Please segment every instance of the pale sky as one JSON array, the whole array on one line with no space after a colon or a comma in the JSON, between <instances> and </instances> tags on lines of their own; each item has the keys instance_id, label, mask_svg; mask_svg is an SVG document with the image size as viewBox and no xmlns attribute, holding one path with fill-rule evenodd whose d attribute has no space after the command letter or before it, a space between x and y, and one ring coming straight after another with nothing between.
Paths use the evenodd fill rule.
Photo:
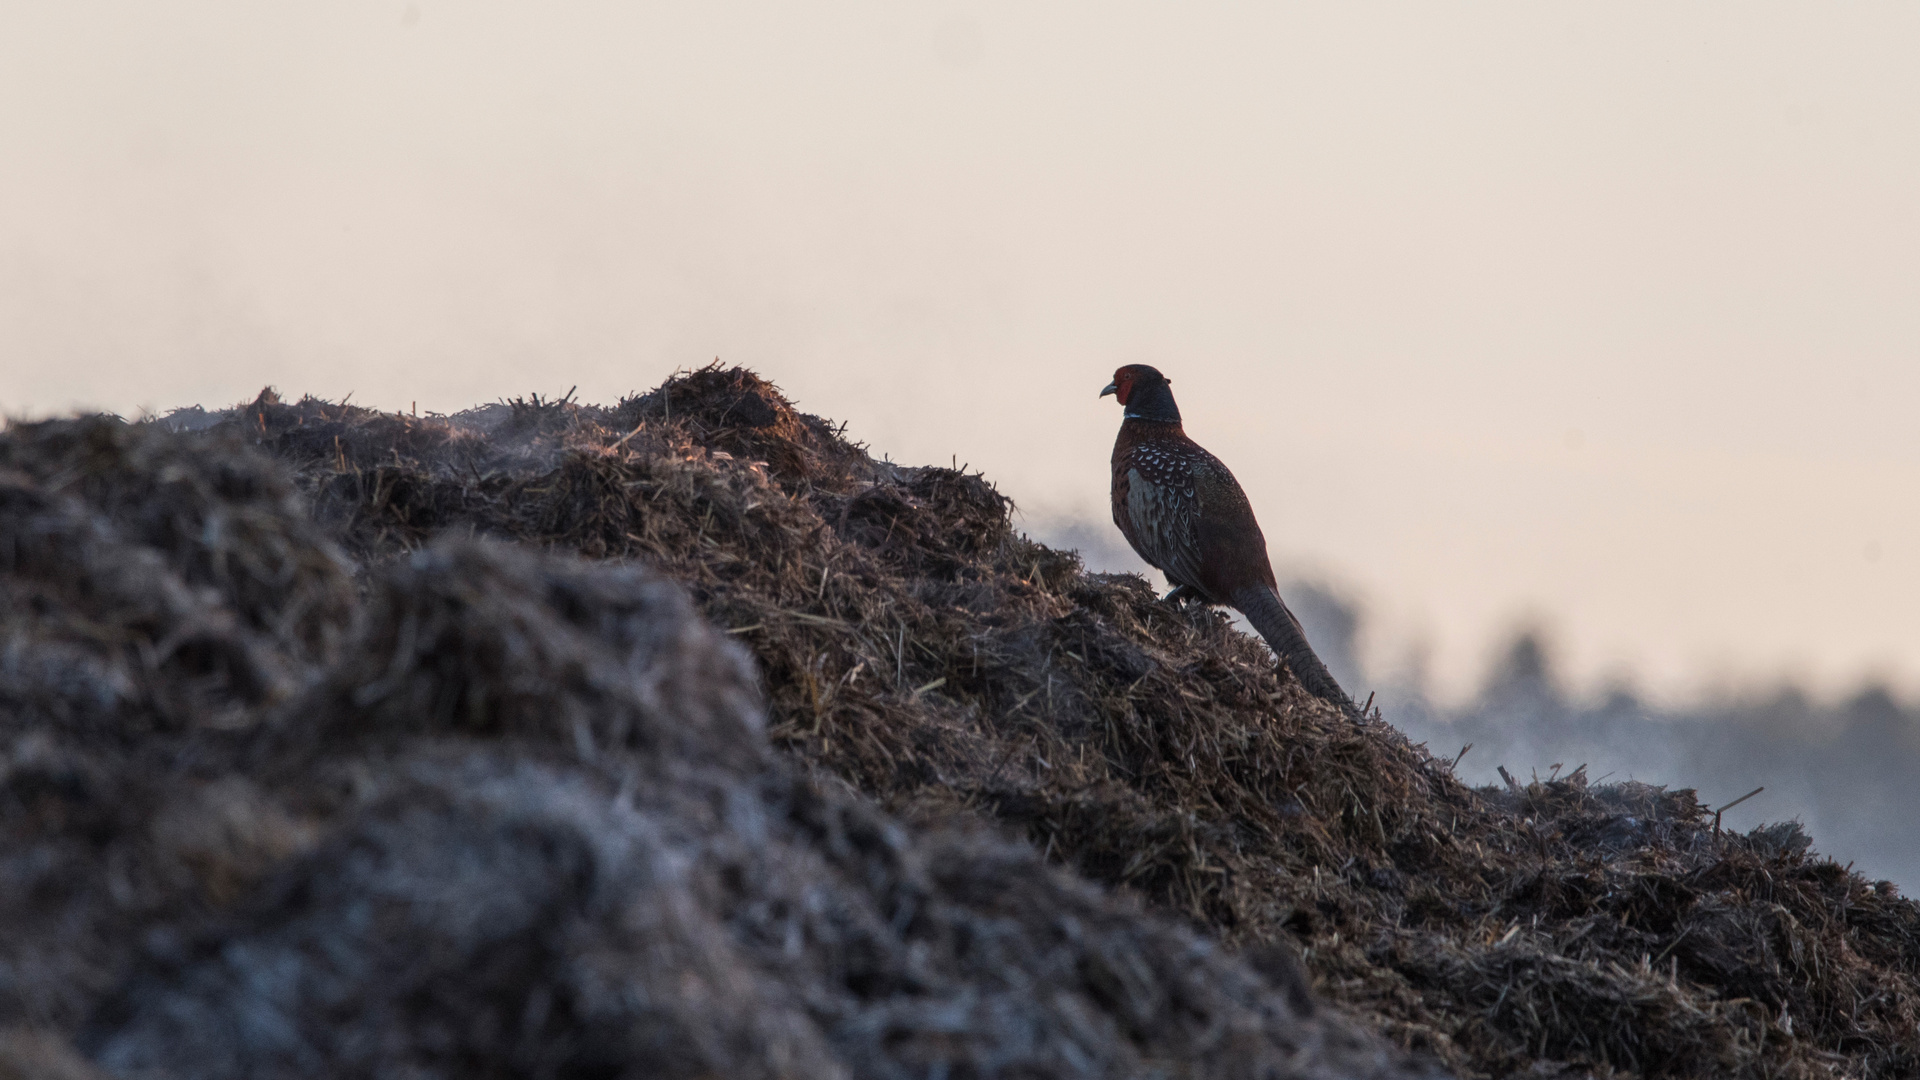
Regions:
<instances>
[{"instance_id":1,"label":"pale sky","mask_svg":"<svg viewBox=\"0 0 1920 1080\"><path fill-rule=\"evenodd\" d=\"M1192 435L1227 461L1251 494L1277 563L1343 581L1366 602L1378 661L1425 641L1436 678L1456 693L1479 679L1493 643L1521 618L1548 621L1586 683L1627 672L1669 697L1718 683L1798 677L1835 693L1877 674L1920 694L1920 3L1190 4L259 3L255 2L0 4L0 411L37 416L87 405L124 412L249 399L262 385L391 408L454 409L530 390L606 402L715 357L751 365L894 460L983 467L1030 515L1103 517L1115 406L1094 396L1119 363L1152 362L1171 376Z\"/></svg>"}]
</instances>

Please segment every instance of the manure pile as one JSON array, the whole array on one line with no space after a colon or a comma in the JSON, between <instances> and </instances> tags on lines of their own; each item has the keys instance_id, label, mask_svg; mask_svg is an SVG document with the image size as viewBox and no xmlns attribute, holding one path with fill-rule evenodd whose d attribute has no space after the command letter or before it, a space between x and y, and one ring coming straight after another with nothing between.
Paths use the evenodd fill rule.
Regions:
<instances>
[{"instance_id":1,"label":"manure pile","mask_svg":"<svg viewBox=\"0 0 1920 1080\"><path fill-rule=\"evenodd\" d=\"M534 398L428 419L276 397L135 426L100 418L11 426L0 446L0 1076L1046 1077L1483 1075L1705 1077L1920 1076L1920 907L1813 854L1794 826L1721 834L1691 793L1568 777L1475 791L1377 717L1357 727L1277 673L1265 648L1212 613L1164 605L1140 577L1096 574L1011 528L1008 503L979 475L879 462L749 372L714 366L608 408Z\"/></svg>"}]
</instances>

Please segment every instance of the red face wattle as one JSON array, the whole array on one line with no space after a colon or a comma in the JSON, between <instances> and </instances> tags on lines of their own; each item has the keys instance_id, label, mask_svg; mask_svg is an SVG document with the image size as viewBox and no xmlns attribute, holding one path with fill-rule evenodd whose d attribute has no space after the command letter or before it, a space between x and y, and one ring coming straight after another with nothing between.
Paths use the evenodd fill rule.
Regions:
<instances>
[{"instance_id":1,"label":"red face wattle","mask_svg":"<svg viewBox=\"0 0 1920 1080\"><path fill-rule=\"evenodd\" d=\"M1120 406L1126 407L1133 385L1133 372L1128 368L1122 368L1116 371L1112 381L1115 387L1115 397Z\"/></svg>"}]
</instances>

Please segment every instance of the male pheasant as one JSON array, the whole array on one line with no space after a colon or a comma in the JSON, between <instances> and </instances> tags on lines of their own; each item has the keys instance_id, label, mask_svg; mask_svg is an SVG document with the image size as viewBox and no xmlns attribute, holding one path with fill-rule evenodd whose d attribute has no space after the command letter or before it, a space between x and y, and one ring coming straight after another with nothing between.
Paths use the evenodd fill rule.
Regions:
<instances>
[{"instance_id":1,"label":"male pheasant","mask_svg":"<svg viewBox=\"0 0 1920 1080\"><path fill-rule=\"evenodd\" d=\"M1112 459L1112 509L1114 520L1135 551L1175 586L1168 599L1196 597L1209 604L1226 605L1242 612L1306 690L1357 718L1359 711L1316 655L1297 620L1279 596L1263 536L1245 494L1225 465L1185 435L1168 379L1152 366L1132 365L1119 368L1100 396L1115 395L1124 412Z\"/></svg>"}]
</instances>

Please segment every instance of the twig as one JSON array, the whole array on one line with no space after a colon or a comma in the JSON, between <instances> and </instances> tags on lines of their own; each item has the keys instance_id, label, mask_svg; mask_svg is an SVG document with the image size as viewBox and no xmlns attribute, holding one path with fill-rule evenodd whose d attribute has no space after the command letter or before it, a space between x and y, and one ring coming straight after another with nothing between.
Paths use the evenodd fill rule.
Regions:
<instances>
[{"instance_id":1,"label":"twig","mask_svg":"<svg viewBox=\"0 0 1920 1080\"><path fill-rule=\"evenodd\" d=\"M1524 794L1515 780L1505 767L1502 765L1497 767L1497 772L1512 792L1518 797L1524 797Z\"/></svg>"},{"instance_id":2,"label":"twig","mask_svg":"<svg viewBox=\"0 0 1920 1080\"><path fill-rule=\"evenodd\" d=\"M643 418L631 431L606 447L606 451L610 452L619 448L645 428L645 422Z\"/></svg>"},{"instance_id":3,"label":"twig","mask_svg":"<svg viewBox=\"0 0 1920 1080\"><path fill-rule=\"evenodd\" d=\"M1747 800L1764 791L1764 785L1726 804L1715 811L1714 818L1714 834L1716 838L1720 835L1722 814L1727 810Z\"/></svg>"},{"instance_id":4,"label":"twig","mask_svg":"<svg viewBox=\"0 0 1920 1080\"><path fill-rule=\"evenodd\" d=\"M1449 770L1451 771L1456 768L1467 752L1475 745L1469 741L1460 751L1456 756L1449 764Z\"/></svg>"}]
</instances>

